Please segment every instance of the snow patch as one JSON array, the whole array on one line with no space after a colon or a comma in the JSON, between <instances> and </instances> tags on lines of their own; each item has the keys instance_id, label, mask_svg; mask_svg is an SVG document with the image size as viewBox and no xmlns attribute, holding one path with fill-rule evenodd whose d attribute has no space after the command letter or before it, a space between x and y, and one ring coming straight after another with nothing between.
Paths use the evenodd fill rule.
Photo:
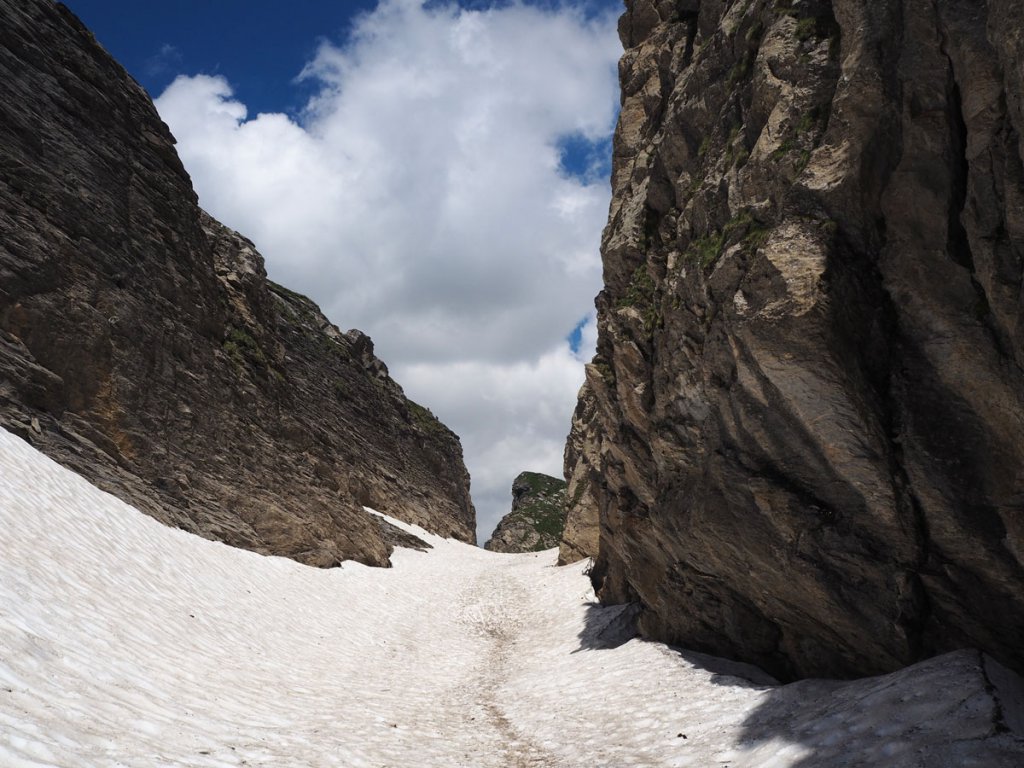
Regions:
<instances>
[{"instance_id":1,"label":"snow patch","mask_svg":"<svg viewBox=\"0 0 1024 768\"><path fill-rule=\"evenodd\" d=\"M985 688L1019 692L1019 678L990 664L987 684L979 653L961 651L883 678L847 683L809 681L779 688L748 667L630 638L627 607L598 607L581 564L557 569L554 552L499 556L388 518L389 522L433 544L431 551L396 550L392 569L373 569L347 561L341 569L321 570L224 546L161 525L60 467L9 433L0 433L0 766L34 766L402 766L814 766L839 765L1018 766L1024 762L1024 742L1011 731L993 732L995 701ZM1009 693L1003 700L1004 722L1019 728L1011 714Z\"/></svg>"}]
</instances>

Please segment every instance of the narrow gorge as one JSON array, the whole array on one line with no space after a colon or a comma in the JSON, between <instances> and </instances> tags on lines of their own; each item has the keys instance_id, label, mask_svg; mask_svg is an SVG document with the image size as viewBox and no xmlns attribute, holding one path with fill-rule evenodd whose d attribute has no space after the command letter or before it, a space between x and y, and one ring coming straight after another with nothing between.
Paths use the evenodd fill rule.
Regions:
<instances>
[{"instance_id":1,"label":"narrow gorge","mask_svg":"<svg viewBox=\"0 0 1024 768\"><path fill-rule=\"evenodd\" d=\"M512 476L512 508L484 547L475 546L476 515L460 438L396 383L365 332L340 330L312 300L270 280L256 244L204 212L169 131L146 92L65 5L47 0L0 0L0 765L5 768L302 766L472 768L708 768L1020 768L1024 761L1024 25L1020 0L627 0L618 29L624 51L594 355L574 412L551 416L565 421L564 480L522 468L558 463L558 448L520 418L511 438L490 427L519 417L503 398L522 391L542 421L554 410L531 399L557 379L571 405L591 324L581 320L542 372L519 355L499 376L469 376L473 361L446 359L445 374L488 383L470 408L492 443L466 438L467 454L490 450L481 485ZM472 37L495 7L385 0L370 16L387 33L394 9L423 8ZM393 363L413 393L415 366ZM578 6L572 23L599 24Z\"/></svg>"}]
</instances>

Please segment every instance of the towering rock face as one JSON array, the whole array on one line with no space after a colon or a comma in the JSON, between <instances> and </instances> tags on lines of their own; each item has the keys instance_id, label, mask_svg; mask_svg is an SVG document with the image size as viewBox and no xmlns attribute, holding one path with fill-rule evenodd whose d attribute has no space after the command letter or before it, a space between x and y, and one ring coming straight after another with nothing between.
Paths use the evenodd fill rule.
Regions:
<instances>
[{"instance_id":1,"label":"towering rock face","mask_svg":"<svg viewBox=\"0 0 1024 768\"><path fill-rule=\"evenodd\" d=\"M569 475L585 477L594 502L574 511L580 521L601 527L595 577L604 600L641 602L641 630L649 636L757 663L780 677L857 675L891 670L923 656L962 646L979 646L1018 670L1024 668L1024 330L1021 311L1024 246L1024 7L1015 0L911 2L907 0L681 0L629 0L619 28L626 51L619 68L624 98L614 147L613 200L603 243L605 288L598 298L600 337L585 389L596 412L574 423Z\"/></svg>"},{"instance_id":2,"label":"towering rock face","mask_svg":"<svg viewBox=\"0 0 1024 768\"><path fill-rule=\"evenodd\" d=\"M444 535L472 541L476 519L458 438L425 409L406 399L363 333L339 333L312 302L266 280L262 259L249 242L202 213L169 134L148 97L65 7L41 0L0 2L0 402L0 423L91 480L168 524L250 549L327 567L346 557L386 565L389 547L377 523L359 507L369 505Z\"/></svg>"},{"instance_id":3,"label":"towering rock face","mask_svg":"<svg viewBox=\"0 0 1024 768\"><path fill-rule=\"evenodd\" d=\"M566 484L563 480L540 473L523 472L513 480L512 489L513 502L510 513L501 520L489 539L484 545L485 549L496 552L515 553L542 551L559 546L565 524L566 508Z\"/></svg>"}]
</instances>

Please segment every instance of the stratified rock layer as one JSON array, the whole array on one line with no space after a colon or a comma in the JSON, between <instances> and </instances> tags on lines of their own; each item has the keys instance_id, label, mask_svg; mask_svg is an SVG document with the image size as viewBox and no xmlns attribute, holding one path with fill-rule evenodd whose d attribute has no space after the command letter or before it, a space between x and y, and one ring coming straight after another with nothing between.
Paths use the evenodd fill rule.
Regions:
<instances>
[{"instance_id":1,"label":"stratified rock layer","mask_svg":"<svg viewBox=\"0 0 1024 768\"><path fill-rule=\"evenodd\" d=\"M510 513L501 520L484 547L491 551L509 553L533 552L547 550L558 546L563 533L566 515L566 481L540 473L523 472L514 479L512 487L513 502Z\"/></svg>"},{"instance_id":2,"label":"stratified rock layer","mask_svg":"<svg viewBox=\"0 0 1024 768\"><path fill-rule=\"evenodd\" d=\"M619 28L626 50L620 66L623 102L614 148L613 199L603 245L605 290L598 296L599 350L586 375L596 414L575 422L568 476L586 477L593 503L576 511L582 522L601 526L595 577L604 601L639 600L642 631L649 636L757 663L778 676L849 676L888 671L928 655L964 646L978 646L1010 666L1024 670L1024 327L1021 313L1024 246L1024 70L1024 8L1016 0L911 2L898 0L772 0L654 2L629 0Z\"/></svg>"},{"instance_id":3,"label":"stratified rock layer","mask_svg":"<svg viewBox=\"0 0 1024 768\"><path fill-rule=\"evenodd\" d=\"M472 541L475 516L458 438L423 408L406 399L363 333L340 334L310 301L270 282L253 244L202 213L169 133L147 96L65 7L40 0L0 3L0 395L0 422L67 466L164 522L230 544L326 567L347 558L386 565L389 549L377 525L359 506L368 505L446 536Z\"/></svg>"}]
</instances>

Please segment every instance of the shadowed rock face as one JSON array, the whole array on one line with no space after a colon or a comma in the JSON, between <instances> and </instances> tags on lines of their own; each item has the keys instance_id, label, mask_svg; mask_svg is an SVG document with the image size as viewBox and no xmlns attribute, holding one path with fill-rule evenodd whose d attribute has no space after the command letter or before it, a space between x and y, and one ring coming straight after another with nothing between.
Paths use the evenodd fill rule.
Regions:
<instances>
[{"instance_id":1,"label":"shadowed rock face","mask_svg":"<svg viewBox=\"0 0 1024 768\"><path fill-rule=\"evenodd\" d=\"M41 0L0 3L0 347L0 422L67 466L162 521L230 544L326 567L348 558L385 565L390 547L360 505L370 506L443 535L473 541L475 517L458 439L425 409L408 400L373 353L372 341L360 332L339 333L312 302L266 280L262 259L249 241L202 213L169 134L148 97L65 7Z\"/></svg>"},{"instance_id":2,"label":"shadowed rock face","mask_svg":"<svg viewBox=\"0 0 1024 768\"><path fill-rule=\"evenodd\" d=\"M651 637L756 663L780 677L861 675L888 671L923 657L963 646L978 646L1012 667L1024 670L1024 331L1021 312L1024 241L1024 169L1022 165L1024 12L1016 0L914 2L834 0L657 3L629 0L619 28L626 50L620 65L623 105L614 145L613 199L603 245L605 287L598 298L599 340L567 451L567 477L582 478L590 501L571 509L568 527L601 525L595 578L604 601L639 600L641 631Z\"/></svg>"},{"instance_id":3,"label":"shadowed rock face","mask_svg":"<svg viewBox=\"0 0 1024 768\"><path fill-rule=\"evenodd\" d=\"M539 473L523 472L514 479L512 487L512 510L499 523L484 548L491 551L513 553L542 551L559 546L565 522L566 508L566 484L563 480Z\"/></svg>"}]
</instances>

